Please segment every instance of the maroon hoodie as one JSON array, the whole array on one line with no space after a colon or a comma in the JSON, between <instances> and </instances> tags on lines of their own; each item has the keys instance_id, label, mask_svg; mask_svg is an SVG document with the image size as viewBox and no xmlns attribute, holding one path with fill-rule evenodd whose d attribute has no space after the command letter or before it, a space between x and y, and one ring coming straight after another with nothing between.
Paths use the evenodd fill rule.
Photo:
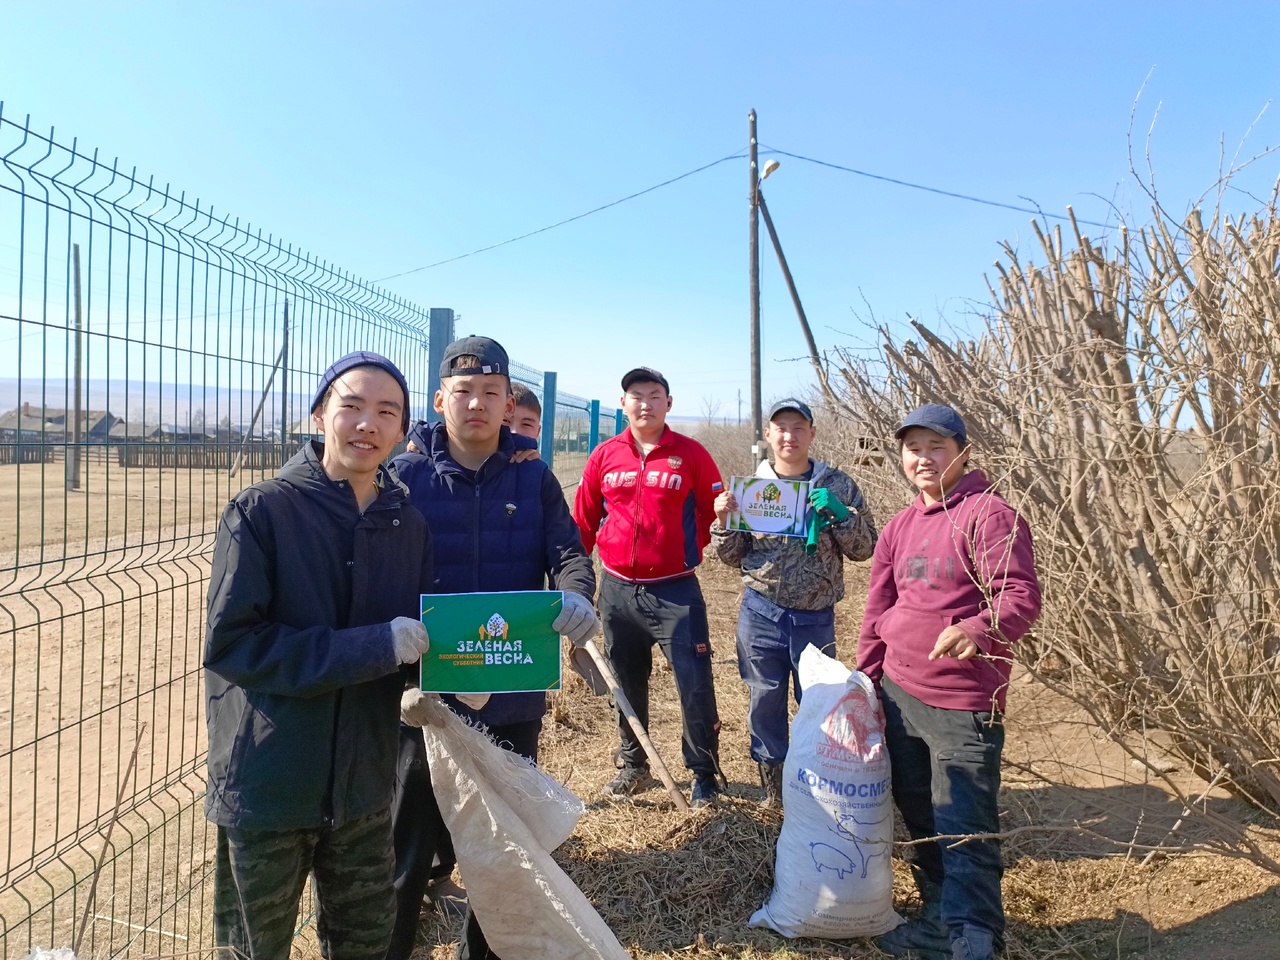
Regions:
<instances>
[{"instance_id":1,"label":"maroon hoodie","mask_svg":"<svg viewBox=\"0 0 1280 960\"><path fill-rule=\"evenodd\" d=\"M874 552L867 605L858 644L858 668L877 683L885 673L905 691L930 706L971 711L1003 710L1011 666L1009 645L1023 636L1039 616L1041 601L1029 527L991 487L983 472L974 470L964 475L943 501L926 506L922 495L885 525ZM931 662L928 657L944 627L957 624L981 648L978 655L963 662L947 655Z\"/></svg>"}]
</instances>

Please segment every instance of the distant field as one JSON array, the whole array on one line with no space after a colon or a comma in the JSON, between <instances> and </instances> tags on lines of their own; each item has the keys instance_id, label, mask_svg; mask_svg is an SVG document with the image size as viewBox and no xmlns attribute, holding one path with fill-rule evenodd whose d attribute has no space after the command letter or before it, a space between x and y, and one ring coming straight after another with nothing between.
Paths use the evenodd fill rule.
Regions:
<instances>
[{"instance_id":1,"label":"distant field","mask_svg":"<svg viewBox=\"0 0 1280 960\"><path fill-rule=\"evenodd\" d=\"M62 463L0 466L0 772L3 831L0 835L0 942L6 955L24 952L26 916L36 916L30 934L38 943L65 942L77 903L59 894L79 883L79 898L109 820L141 725L146 726L112 843L116 855L100 882L94 953L115 949L142 933L157 953L163 946L140 923L175 907L179 871L204 858L202 818L193 803L203 788L204 727L200 660L208 563L218 516L228 496L251 480L248 475L231 480L224 471L127 469L104 459L83 464L81 491L67 492ZM173 946L175 917L167 917L162 940Z\"/></svg>"}]
</instances>

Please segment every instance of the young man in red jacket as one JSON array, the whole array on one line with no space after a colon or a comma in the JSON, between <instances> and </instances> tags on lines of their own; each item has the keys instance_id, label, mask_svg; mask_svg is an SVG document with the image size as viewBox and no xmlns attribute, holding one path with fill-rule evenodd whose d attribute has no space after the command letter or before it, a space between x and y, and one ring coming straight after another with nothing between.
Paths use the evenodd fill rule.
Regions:
<instances>
[{"instance_id":1,"label":"young man in red jacket","mask_svg":"<svg viewBox=\"0 0 1280 960\"><path fill-rule=\"evenodd\" d=\"M649 722L649 679L655 642L672 667L683 716L683 758L693 775L693 806L711 805L720 791L717 782L719 721L714 691L707 611L696 575L714 518L714 500L723 487L718 469L703 445L665 426L672 401L667 380L658 371L641 366L623 376L621 404L630 428L599 445L588 458L573 510L587 552L598 546L604 573L597 600L607 653L623 690L644 726ZM644 751L624 717L619 714L621 770L603 791L614 796L632 795L653 785Z\"/></svg>"}]
</instances>

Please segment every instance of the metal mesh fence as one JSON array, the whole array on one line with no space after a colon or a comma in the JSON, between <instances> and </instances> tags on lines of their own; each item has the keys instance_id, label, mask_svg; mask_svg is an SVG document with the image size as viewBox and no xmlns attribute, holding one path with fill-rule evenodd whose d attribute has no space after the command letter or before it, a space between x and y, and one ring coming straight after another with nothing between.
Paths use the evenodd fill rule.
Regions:
<instances>
[{"instance_id":1,"label":"metal mesh fence","mask_svg":"<svg viewBox=\"0 0 1280 960\"><path fill-rule=\"evenodd\" d=\"M205 954L210 946L213 832L202 814L206 749L201 662L208 574L218 517L231 494L275 472L310 434L310 388L333 358L355 349L377 350L399 364L409 381L413 416L427 414L427 349L428 313L172 190L5 117L0 102L0 956L23 956L31 946L70 946L82 935L80 956ZM555 402L553 467L567 488L577 482L591 439L612 436L615 418L590 401L560 393ZM516 363L514 375L543 398L544 374ZM96 893L86 909L97 866Z\"/></svg>"},{"instance_id":2,"label":"metal mesh fence","mask_svg":"<svg viewBox=\"0 0 1280 960\"><path fill-rule=\"evenodd\" d=\"M21 956L31 945L70 945L83 929L81 956L178 954L208 946L212 831L203 816L205 741L201 660L205 589L217 517L231 493L273 472L309 432L309 390L331 359L353 349L376 349L402 366L411 384L425 384L427 314L201 204L0 115L0 807L0 954ZM96 860L102 863L93 905L80 925ZM414 414L425 414L426 396L412 395Z\"/></svg>"}]
</instances>

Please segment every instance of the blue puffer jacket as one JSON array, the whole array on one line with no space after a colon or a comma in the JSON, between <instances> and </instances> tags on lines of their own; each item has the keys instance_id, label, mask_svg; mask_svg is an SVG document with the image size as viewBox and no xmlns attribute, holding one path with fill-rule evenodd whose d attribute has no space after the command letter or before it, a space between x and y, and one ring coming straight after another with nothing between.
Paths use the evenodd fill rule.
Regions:
<instances>
[{"instance_id":1,"label":"blue puffer jacket","mask_svg":"<svg viewBox=\"0 0 1280 960\"><path fill-rule=\"evenodd\" d=\"M412 437L426 453L408 453L396 458L393 465L401 481L409 488L411 503L426 516L432 533L435 561L435 593L452 593L542 590L551 576L556 589L575 592L593 600L595 592L595 575L559 483L544 462L537 460L514 464L509 461L516 447L508 428L502 427L498 450L476 471L474 479L449 455L445 426L439 422ZM547 706L545 693L495 694L480 712L470 710L450 696L445 697L457 714L493 727L541 718Z\"/></svg>"},{"instance_id":2,"label":"blue puffer jacket","mask_svg":"<svg viewBox=\"0 0 1280 960\"><path fill-rule=\"evenodd\" d=\"M322 467L323 445L309 442L273 477L237 493L224 510L214 548L208 598L208 625L204 655L208 733L206 816L219 825L264 830L330 828L390 807L396 769L399 704L402 686L388 620L419 614L419 595L432 587L431 538L422 514L410 505L407 491L385 468L379 473L379 497L362 512L347 482L328 479Z\"/></svg>"}]
</instances>

